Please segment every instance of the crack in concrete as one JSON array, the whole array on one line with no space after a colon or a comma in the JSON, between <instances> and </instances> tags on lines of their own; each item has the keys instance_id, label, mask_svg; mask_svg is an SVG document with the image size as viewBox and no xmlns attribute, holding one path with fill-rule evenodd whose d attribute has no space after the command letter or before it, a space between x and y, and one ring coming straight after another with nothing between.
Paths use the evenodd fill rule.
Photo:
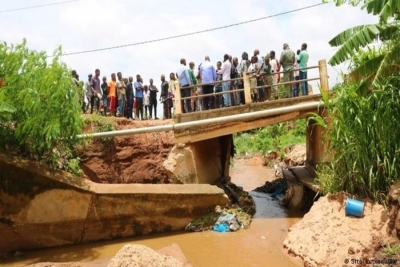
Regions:
<instances>
[{"instance_id":1,"label":"crack in concrete","mask_svg":"<svg viewBox=\"0 0 400 267\"><path fill-rule=\"evenodd\" d=\"M81 243L83 239L85 232L86 232L87 222L89 215L90 212L93 206L93 202L94 194L91 194L90 202L88 206L87 212L84 223L80 239L78 243Z\"/></svg>"}]
</instances>

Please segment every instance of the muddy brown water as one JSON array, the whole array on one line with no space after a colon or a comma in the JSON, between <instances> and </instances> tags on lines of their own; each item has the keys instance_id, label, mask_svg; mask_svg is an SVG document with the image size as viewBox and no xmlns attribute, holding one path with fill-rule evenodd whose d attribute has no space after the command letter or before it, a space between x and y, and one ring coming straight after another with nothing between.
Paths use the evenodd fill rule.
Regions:
<instances>
[{"instance_id":1,"label":"muddy brown water","mask_svg":"<svg viewBox=\"0 0 400 267\"><path fill-rule=\"evenodd\" d=\"M249 229L242 230L231 233L204 232L194 233L181 232L165 235L156 235L138 238L131 238L100 242L82 245L66 246L55 248L26 252L23 257L7 259L7 262L0 260L0 266L18 267L40 262L67 262L78 261L83 263L87 266L94 267L106 266L108 261L126 244L132 243L145 245L154 249L158 249L173 243L177 243L194 267L254 266L301 266L301 262L288 256L282 245L289 228L303 217L303 213L291 213L279 206L278 201L274 200L267 194L251 192L257 206L257 211ZM270 180L275 179L273 171L269 168L262 166L260 158L255 157L250 159L235 159L231 171L232 181L238 185L242 186L246 191L250 191Z\"/></svg>"}]
</instances>

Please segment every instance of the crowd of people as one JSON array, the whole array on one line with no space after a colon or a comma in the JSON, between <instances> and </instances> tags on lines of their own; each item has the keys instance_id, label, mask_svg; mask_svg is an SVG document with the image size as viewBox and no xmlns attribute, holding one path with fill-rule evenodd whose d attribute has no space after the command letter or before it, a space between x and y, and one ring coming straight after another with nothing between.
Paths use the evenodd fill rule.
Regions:
<instances>
[{"instance_id":1,"label":"crowd of people","mask_svg":"<svg viewBox=\"0 0 400 267\"><path fill-rule=\"evenodd\" d=\"M271 51L262 57L258 49L254 51L253 56L249 59L248 53L243 52L240 63L237 57L233 57L227 54L224 55L223 62L219 61L215 65L211 63L209 56L205 56L205 60L195 69L195 62L190 62L188 68L185 59L180 59L180 66L176 72L169 73L169 81L161 74L160 92L152 79L145 85L140 75L136 75L136 81L131 77L123 77L121 72L111 74L111 78L108 82L106 75L100 81L100 70L96 69L94 75L89 74L86 82L80 81L79 76L75 70L72 71L73 83L83 89L82 106L82 112L96 112L106 116L123 116L129 119L157 119L157 107L159 101L163 106L163 119L171 118L175 104L173 100L178 87L181 91L181 105L183 113L240 105L245 103L244 91L236 89L244 89L243 74L247 73L250 77L251 97L253 102L259 102L268 101L279 98L278 84L281 79L280 73L283 72L283 82L300 81L292 84L285 83L285 97L296 97L300 95L308 95L307 70L307 65L309 57L307 50L307 44L303 43L296 53L285 42L279 61L275 55L275 51Z\"/></svg>"}]
</instances>

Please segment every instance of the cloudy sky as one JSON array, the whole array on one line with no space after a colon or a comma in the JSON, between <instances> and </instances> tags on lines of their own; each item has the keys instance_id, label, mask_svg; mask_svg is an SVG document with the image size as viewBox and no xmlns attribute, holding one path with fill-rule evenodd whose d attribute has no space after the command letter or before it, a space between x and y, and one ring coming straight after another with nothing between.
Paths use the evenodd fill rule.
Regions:
<instances>
[{"instance_id":1,"label":"cloudy sky","mask_svg":"<svg viewBox=\"0 0 400 267\"><path fill-rule=\"evenodd\" d=\"M163 1L159 0L80 0L64 4L12 12L0 12L0 40L10 43L19 43L25 37L31 49L44 50L51 54L58 45L62 45L63 53L69 53L136 43L151 40L219 27L277 14L321 3L322 0L205 0L198 1L180 0ZM297 50L303 42L307 43L310 56L309 65L316 65L320 59L329 59L336 49L329 47L328 41L341 31L356 25L377 22L377 18L367 15L365 11L349 6L338 7L330 3L288 14L274 17L243 25L181 38L84 54L64 56L63 59L71 69L76 69L82 79L86 79L88 74L99 68L102 75L110 76L111 72L121 71L125 77L141 74L146 83L152 77L159 86L159 75L177 71L179 60L183 57L198 64L202 62L205 55L209 55L213 62L223 59L225 53L240 57L243 51L252 54L257 47L264 56L269 50L275 50L279 56L284 42L288 43L293 50ZM30 6L59 2L62 0L18 0L8 1L2 0L0 11ZM337 81L340 68L328 68L331 86ZM309 72L309 79L317 76L318 72Z\"/></svg>"}]
</instances>

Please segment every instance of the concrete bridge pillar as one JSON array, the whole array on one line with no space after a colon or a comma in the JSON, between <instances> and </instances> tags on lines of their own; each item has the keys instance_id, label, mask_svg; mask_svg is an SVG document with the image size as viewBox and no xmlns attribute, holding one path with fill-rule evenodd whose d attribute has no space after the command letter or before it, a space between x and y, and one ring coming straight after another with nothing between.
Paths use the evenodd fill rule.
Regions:
<instances>
[{"instance_id":1,"label":"concrete bridge pillar","mask_svg":"<svg viewBox=\"0 0 400 267\"><path fill-rule=\"evenodd\" d=\"M314 120L309 120L307 124L306 135L306 160L305 164L306 168L313 172L314 172L317 165L323 161L324 146L322 142L323 138L323 131L322 127L317 124Z\"/></svg>"},{"instance_id":2,"label":"concrete bridge pillar","mask_svg":"<svg viewBox=\"0 0 400 267\"><path fill-rule=\"evenodd\" d=\"M167 159L164 163L164 167L169 177L170 183L195 184L216 184L224 177L228 177L230 164L231 152L233 148L233 135L227 135L197 142L184 144L178 144L173 147Z\"/></svg>"},{"instance_id":3,"label":"concrete bridge pillar","mask_svg":"<svg viewBox=\"0 0 400 267\"><path fill-rule=\"evenodd\" d=\"M327 145L324 141L324 129L314 120L308 120L306 132L306 156L307 160L305 164L307 169L314 172L316 167L319 163L323 163L324 161L328 160L326 151ZM321 93L326 93L329 97L329 87L326 60L319 60L320 85L320 89ZM327 112L324 107L318 110L319 115L327 120ZM329 125L329 120L325 122Z\"/></svg>"}]
</instances>

